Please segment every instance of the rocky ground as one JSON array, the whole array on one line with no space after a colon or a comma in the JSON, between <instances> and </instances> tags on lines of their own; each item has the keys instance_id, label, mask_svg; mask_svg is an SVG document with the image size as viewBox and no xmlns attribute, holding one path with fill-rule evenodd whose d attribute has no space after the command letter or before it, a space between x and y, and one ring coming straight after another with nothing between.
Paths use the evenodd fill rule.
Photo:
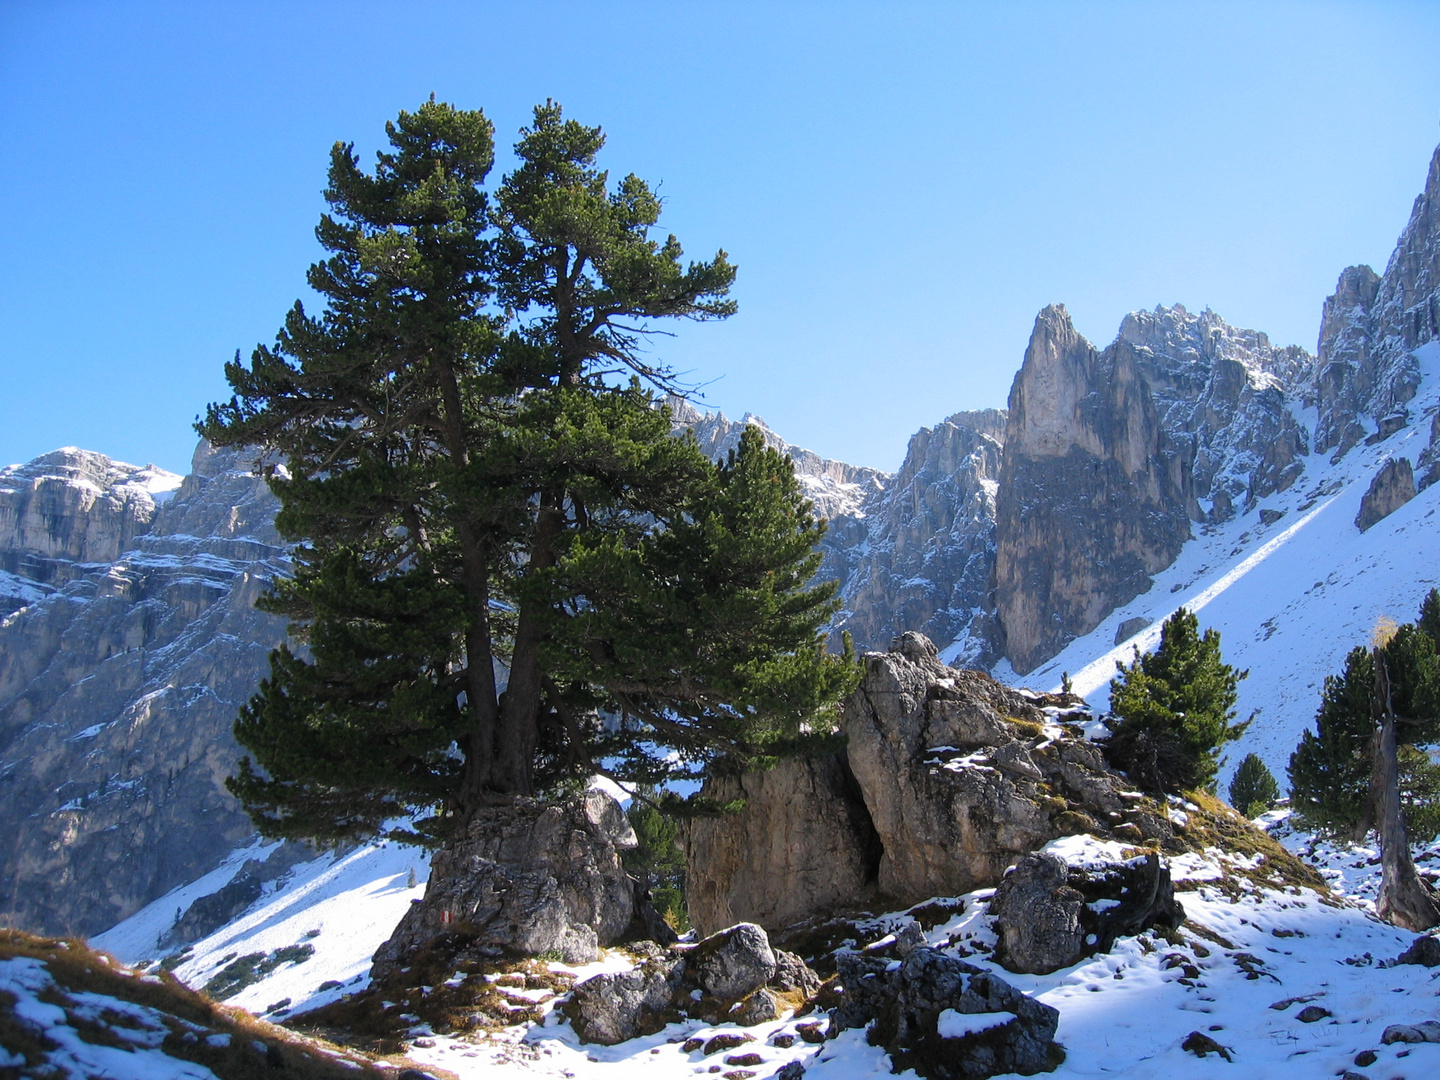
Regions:
<instances>
[{"instance_id":1,"label":"rocky ground","mask_svg":"<svg viewBox=\"0 0 1440 1080\"><path fill-rule=\"evenodd\" d=\"M1054 1039L1065 1054L1054 1076L1188 1077L1214 1072L1239 1078L1342 1073L1415 1080L1440 1071L1440 1044L1403 1041L1425 1035L1424 1022L1440 1020L1440 969L1393 963L1417 939L1377 921L1372 912L1378 862L1373 849L1328 844L1290 827L1282 810L1260 820L1297 860L1279 859L1257 843L1247 852L1212 831L1206 806L1178 803L1169 809L1195 836L1200 849L1167 857L1183 924L1119 937L1109 948L1043 974L1017 974L1000 964L993 889L936 899L902 910L818 923L776 937L775 945L805 956L818 974L830 978L847 957L883 957L885 968L899 967L897 950L922 946L1002 980L1056 1012ZM831 1033L839 1001L822 993L815 1005L750 1024L715 1016L672 1016L652 1032L611 1045L583 1041L567 1005L585 980L653 965L657 955L618 946L582 967L549 960L427 975L406 994L366 995L370 954L394 926L398 908L420 893L406 884L417 863L413 852L393 846L358 849L297 866L240 920L190 947L174 970L186 983L202 988L239 957L310 943L306 959L276 965L227 1000L272 1017L291 1017L326 1003L350 1006L351 1040L394 1050L459 1076L534 1075L600 1080L639 1073L657 1080L745 1073L763 1080L797 1064L818 1080L849 1080L890 1073L893 1058L859 1027ZM172 896L97 941L130 962L154 959L156 939L184 898ZM1115 842L1074 835L1054 841L1045 849L1074 869L1124 858L1130 850ZM1304 884L1296 863L1310 867L1326 885ZM1419 865L1440 867L1440 851L1421 851Z\"/></svg>"}]
</instances>

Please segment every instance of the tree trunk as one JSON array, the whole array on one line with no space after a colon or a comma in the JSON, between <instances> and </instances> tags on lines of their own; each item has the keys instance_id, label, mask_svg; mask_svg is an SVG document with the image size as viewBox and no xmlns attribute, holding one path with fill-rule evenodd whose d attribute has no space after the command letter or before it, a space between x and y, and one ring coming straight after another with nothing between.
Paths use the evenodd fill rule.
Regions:
<instances>
[{"instance_id":1,"label":"tree trunk","mask_svg":"<svg viewBox=\"0 0 1440 1080\"><path fill-rule=\"evenodd\" d=\"M1414 867L1400 801L1396 719L1392 706L1388 672L1382 650L1377 647L1372 652L1375 671L1375 686L1371 710L1377 724L1373 761L1372 788L1376 798L1377 833L1381 849L1382 881L1377 902L1377 914L1386 921L1418 933L1440 924L1440 899L1419 876Z\"/></svg>"},{"instance_id":2,"label":"tree trunk","mask_svg":"<svg viewBox=\"0 0 1440 1080\"><path fill-rule=\"evenodd\" d=\"M533 794L532 766L544 697L544 678L540 654L544 639L541 614L536 600L522 600L517 623L509 679L502 699L496 741L496 763L492 783L496 791L525 795ZM549 570L556 562L555 542L565 525L560 495L552 490L541 495L530 552L529 567L531 572Z\"/></svg>"}]
</instances>

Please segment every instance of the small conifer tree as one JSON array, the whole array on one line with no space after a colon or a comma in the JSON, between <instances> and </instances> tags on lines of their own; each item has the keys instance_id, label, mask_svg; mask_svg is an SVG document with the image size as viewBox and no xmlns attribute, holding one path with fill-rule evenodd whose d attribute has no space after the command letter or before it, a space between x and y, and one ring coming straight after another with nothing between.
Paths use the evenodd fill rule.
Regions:
<instances>
[{"instance_id":1,"label":"small conifer tree","mask_svg":"<svg viewBox=\"0 0 1440 1080\"><path fill-rule=\"evenodd\" d=\"M1358 646L1347 655L1343 673L1326 678L1314 733L1304 732L1288 766L1292 805L1302 826L1327 835L1340 835L1358 843L1375 825L1372 784L1376 727L1372 700L1375 683L1375 662L1372 650ZM1432 797L1440 788L1440 770L1418 746L1440 739L1440 666L1435 635L1440 634L1440 593L1433 589L1423 599L1417 623L1400 625L1385 619L1377 630L1377 643L1386 662L1393 710L1400 719L1398 765L1401 805L1410 839L1423 842L1440 834L1440 808Z\"/></svg>"},{"instance_id":2,"label":"small conifer tree","mask_svg":"<svg viewBox=\"0 0 1440 1080\"><path fill-rule=\"evenodd\" d=\"M1256 817L1273 807L1279 795L1279 788L1275 778L1258 755L1251 753L1243 759L1229 787L1230 804L1250 819Z\"/></svg>"},{"instance_id":3,"label":"small conifer tree","mask_svg":"<svg viewBox=\"0 0 1440 1080\"><path fill-rule=\"evenodd\" d=\"M650 799L656 794L652 788L640 787L626 813L639 843L636 847L625 852L623 858L626 869L650 890L652 903L669 925L678 932L685 932L690 926L686 905L686 860L679 844L679 823L676 818L666 813Z\"/></svg>"},{"instance_id":4,"label":"small conifer tree","mask_svg":"<svg viewBox=\"0 0 1440 1080\"><path fill-rule=\"evenodd\" d=\"M1219 633L1211 628L1201 634L1195 614L1182 607L1164 622L1157 651L1140 656L1137 648L1132 665L1117 663L1118 675L1111 683L1112 710L1117 720L1105 751L1113 764L1126 771L1138 785L1157 794L1209 786L1216 777L1219 748L1241 736L1250 722L1234 723L1237 683L1248 675L1221 661Z\"/></svg>"}]
</instances>

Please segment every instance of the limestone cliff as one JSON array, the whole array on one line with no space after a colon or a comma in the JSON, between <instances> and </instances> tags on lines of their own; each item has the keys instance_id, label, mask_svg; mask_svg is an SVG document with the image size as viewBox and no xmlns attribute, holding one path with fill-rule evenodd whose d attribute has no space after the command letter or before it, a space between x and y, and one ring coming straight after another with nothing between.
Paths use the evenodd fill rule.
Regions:
<instances>
[{"instance_id":1,"label":"limestone cliff","mask_svg":"<svg viewBox=\"0 0 1440 1080\"><path fill-rule=\"evenodd\" d=\"M1365 266L1347 268L1341 275L1335 292L1324 304L1319 342L1314 398L1319 410L1315 449L1342 455L1363 437L1387 434L1412 421L1408 407L1419 385L1420 371L1412 351L1440 336L1440 151L1438 147L1431 159L1426 181L1382 277Z\"/></svg>"},{"instance_id":2,"label":"limestone cliff","mask_svg":"<svg viewBox=\"0 0 1440 1080\"><path fill-rule=\"evenodd\" d=\"M237 710L267 670L267 652L284 638L284 621L255 612L252 603L283 564L283 549L272 525L277 503L241 454L212 452L202 443L190 474L158 508L150 487L163 494L165 477L82 451L60 451L5 473L0 484L0 556L29 590L0 626L0 909L13 924L48 933L95 934L172 888L206 873L252 832L249 821L222 787L239 754L230 732Z\"/></svg>"},{"instance_id":3,"label":"limestone cliff","mask_svg":"<svg viewBox=\"0 0 1440 1080\"><path fill-rule=\"evenodd\" d=\"M989 668L999 657L990 592L995 558L995 505L1006 419L1004 411L990 409L958 413L913 435L901 470L863 503L858 521L864 534L850 542L843 574L841 629L850 631L861 648L873 647L911 628L939 642L963 642L955 651L958 664Z\"/></svg>"},{"instance_id":4,"label":"limestone cliff","mask_svg":"<svg viewBox=\"0 0 1440 1080\"><path fill-rule=\"evenodd\" d=\"M1076 332L1063 306L1050 306L1040 314L1012 390L996 510L995 603L1009 659L1023 673L1055 653L1072 636L1092 628L1115 607L1148 588L1150 575L1169 565L1189 535L1189 512L1194 500L1190 471L1192 456L1165 431L1142 365L1142 348L1122 338L1101 354Z\"/></svg>"}]
</instances>

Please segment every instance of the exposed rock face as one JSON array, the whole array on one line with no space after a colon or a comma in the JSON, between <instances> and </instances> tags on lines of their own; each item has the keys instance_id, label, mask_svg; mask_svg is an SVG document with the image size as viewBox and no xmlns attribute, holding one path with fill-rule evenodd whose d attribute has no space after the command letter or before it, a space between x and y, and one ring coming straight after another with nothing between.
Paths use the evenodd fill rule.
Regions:
<instances>
[{"instance_id":1,"label":"exposed rock face","mask_svg":"<svg viewBox=\"0 0 1440 1080\"><path fill-rule=\"evenodd\" d=\"M0 618L43 597L83 572L77 564L112 562L138 536L148 531L160 505L168 498L181 478L150 465L140 469L89 451L69 447L44 455L25 465L0 469Z\"/></svg>"},{"instance_id":2,"label":"exposed rock face","mask_svg":"<svg viewBox=\"0 0 1440 1080\"><path fill-rule=\"evenodd\" d=\"M905 630L915 629L938 641L965 640L960 659L966 666L988 667L999 659L990 593L995 557L995 503L1006 418L1004 411L990 409L955 414L933 428L923 428L911 439L902 469L863 504L865 539L843 578L841 629L850 631L862 648L878 646Z\"/></svg>"},{"instance_id":3,"label":"exposed rock face","mask_svg":"<svg viewBox=\"0 0 1440 1080\"><path fill-rule=\"evenodd\" d=\"M1053 1070L1061 1059L1052 1046L1059 1019L1059 1011L1030 997L996 976L930 948L918 948L896 966L886 959L851 953L838 958L839 980L844 989L831 1020L829 1034L870 1024L869 1043L886 1047L896 1073L912 1068L929 1080L982 1078L1004 1073L1032 1074Z\"/></svg>"},{"instance_id":4,"label":"exposed rock face","mask_svg":"<svg viewBox=\"0 0 1440 1080\"><path fill-rule=\"evenodd\" d=\"M1090 955L1109 951L1117 937L1136 934L1149 927L1177 928L1184 919L1183 907L1175 900L1169 869L1154 852L1111 864L1075 867L1054 854L1035 852L1020 860L1001 882L989 907L999 941L994 958L1012 972L1044 974L1069 966Z\"/></svg>"},{"instance_id":5,"label":"exposed rock face","mask_svg":"<svg viewBox=\"0 0 1440 1080\"><path fill-rule=\"evenodd\" d=\"M1023 674L1056 652L1073 636L1090 630L1114 608L1149 588L1150 576L1170 564L1189 535L1190 460L1161 427L1159 414L1139 364L1139 349L1122 339L1101 354L1076 332L1063 306L1050 306L1040 314L1010 396L1005 455L997 498L996 606L1011 664Z\"/></svg>"},{"instance_id":6,"label":"exposed rock face","mask_svg":"<svg viewBox=\"0 0 1440 1080\"><path fill-rule=\"evenodd\" d=\"M1315 397L1320 410L1315 449L1342 454L1383 421L1396 416L1409 423L1407 406L1419 386L1420 371L1411 351L1440 335L1440 152L1438 148L1430 163L1424 190L1415 201L1411 216L1380 279L1367 267L1351 267L1342 272L1335 294L1326 301L1322 321Z\"/></svg>"},{"instance_id":7,"label":"exposed rock face","mask_svg":"<svg viewBox=\"0 0 1440 1080\"><path fill-rule=\"evenodd\" d=\"M96 934L173 887L206 873L254 831L222 784L240 757L230 731L237 711L268 669L268 652L284 638L285 620L257 613L252 604L285 565L283 548L272 526L277 503L241 453L214 454L202 443L192 470L167 503L156 505L174 479L82 452L61 451L6 474L6 564L40 576L24 579L32 591L26 606L0 621L0 911L19 926L46 933Z\"/></svg>"},{"instance_id":8,"label":"exposed rock face","mask_svg":"<svg viewBox=\"0 0 1440 1080\"><path fill-rule=\"evenodd\" d=\"M1122 779L1107 770L1100 750L1051 722L1051 715L1079 702L1062 696L1042 697L1007 689L983 673L946 668L924 635L907 634L896 640L892 653L866 653L864 682L844 704L842 721L854 783L831 791L859 790L864 804L839 810L836 799L808 804L782 782L756 782L756 773L739 779L750 800L745 812L707 822L707 846L687 848L691 894L705 899L701 913L722 912L780 929L796 920L790 894L814 895L805 861L784 845L747 842L760 824L785 821L785 835L802 838L866 816L883 849L876 881L844 895L843 882L822 866L816 878L827 886L825 907L852 908L871 903L876 887L887 903L907 904L937 895L952 896L999 883L1005 870L1020 857L1059 836L1084 830L1107 836L1120 828L1130 840L1167 840L1172 834L1168 823L1117 792ZM726 853L725 859L706 861L714 850Z\"/></svg>"},{"instance_id":9,"label":"exposed rock face","mask_svg":"<svg viewBox=\"0 0 1440 1080\"><path fill-rule=\"evenodd\" d=\"M536 955L556 951L569 963L585 963L597 958L599 946L615 943L631 923L634 913L634 883L621 864L620 852L639 843L623 811L610 795L594 789L560 804L520 797L512 804L481 809L469 823L464 834L449 841L434 856L424 898L408 910L390 938L374 954L373 976L382 979L418 950L447 935L457 948L484 954Z\"/></svg>"},{"instance_id":10,"label":"exposed rock face","mask_svg":"<svg viewBox=\"0 0 1440 1080\"><path fill-rule=\"evenodd\" d=\"M748 426L756 427L762 434L767 445L789 456L794 464L797 476L806 497L811 500L817 516L832 520L854 514L868 495L878 491L886 475L877 470L824 458L812 451L789 444L758 417L748 413L739 421L732 421L722 413L702 413L686 400L673 396L666 399L676 430L689 430L696 438L703 452L713 460L722 460L731 451L738 448L741 435Z\"/></svg>"},{"instance_id":11,"label":"exposed rock face","mask_svg":"<svg viewBox=\"0 0 1440 1080\"><path fill-rule=\"evenodd\" d=\"M707 785L706 793L723 802L746 799L746 809L720 818L695 818L685 829L685 843L689 865L705 869L690 878L686 901L692 923L704 935L747 919L778 929L831 907L850 905L874 888L882 849L843 751L823 758L785 758L774 769L718 778ZM763 874L754 873L755 866L764 866Z\"/></svg>"},{"instance_id":12,"label":"exposed rock face","mask_svg":"<svg viewBox=\"0 0 1440 1080\"><path fill-rule=\"evenodd\" d=\"M1404 458L1391 458L1378 470L1362 500L1355 522L1360 531L1364 532L1416 496L1416 487L1410 462Z\"/></svg>"}]
</instances>

